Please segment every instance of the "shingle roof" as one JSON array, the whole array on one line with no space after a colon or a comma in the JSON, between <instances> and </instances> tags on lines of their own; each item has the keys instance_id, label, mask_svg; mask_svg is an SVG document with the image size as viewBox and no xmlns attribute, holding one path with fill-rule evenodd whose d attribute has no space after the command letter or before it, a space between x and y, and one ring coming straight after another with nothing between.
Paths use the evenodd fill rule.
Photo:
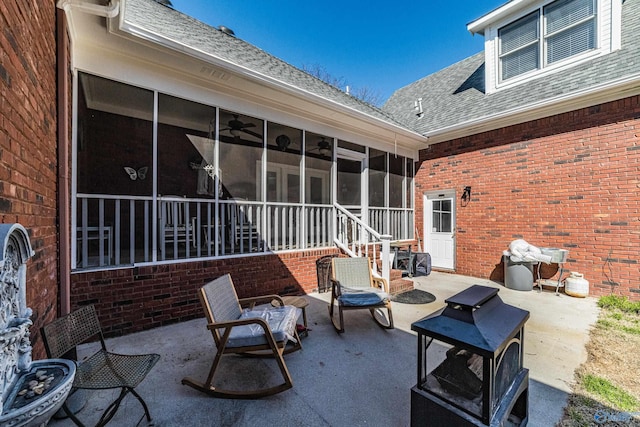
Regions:
<instances>
[{"instance_id":1,"label":"shingle roof","mask_svg":"<svg viewBox=\"0 0 640 427\"><path fill-rule=\"evenodd\" d=\"M134 26L189 49L194 49L212 57L249 70L276 80L284 84L351 109L399 127L404 127L404 125L382 110L345 93L338 89L239 38L234 37L180 12L151 0L125 0L124 19L126 23Z\"/></svg>"},{"instance_id":2,"label":"shingle roof","mask_svg":"<svg viewBox=\"0 0 640 427\"><path fill-rule=\"evenodd\" d=\"M577 66L554 74L552 78L540 78L489 94L484 93L484 53L481 52L440 71L419 80L396 91L381 108L421 134L425 134L462 123L477 120L503 112L525 107L545 100L578 92L585 89L636 74L640 71L640 1L628 0L623 3L622 16L622 49L593 59ZM421 96L424 114L422 118L417 118L413 103Z\"/></svg>"}]
</instances>

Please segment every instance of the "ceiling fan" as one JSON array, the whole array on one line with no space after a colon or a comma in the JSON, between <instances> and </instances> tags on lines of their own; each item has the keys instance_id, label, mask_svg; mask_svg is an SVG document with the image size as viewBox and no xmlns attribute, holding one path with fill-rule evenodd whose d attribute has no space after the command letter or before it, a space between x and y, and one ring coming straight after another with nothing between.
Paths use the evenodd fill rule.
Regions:
<instances>
[{"instance_id":1,"label":"ceiling fan","mask_svg":"<svg viewBox=\"0 0 640 427\"><path fill-rule=\"evenodd\" d=\"M326 137L321 137L321 141L318 141L317 146L308 150L309 152L317 150L320 155L325 156L330 156L332 152L332 150L331 143L324 138Z\"/></svg>"},{"instance_id":2,"label":"ceiling fan","mask_svg":"<svg viewBox=\"0 0 640 427\"><path fill-rule=\"evenodd\" d=\"M221 132L225 131L229 131L229 133L235 137L240 137L241 133L245 133L253 136L261 140L262 139L262 135L247 129L257 126L253 123L245 123L240 121L237 114L232 114L233 118L228 121L227 128L221 129Z\"/></svg>"}]
</instances>

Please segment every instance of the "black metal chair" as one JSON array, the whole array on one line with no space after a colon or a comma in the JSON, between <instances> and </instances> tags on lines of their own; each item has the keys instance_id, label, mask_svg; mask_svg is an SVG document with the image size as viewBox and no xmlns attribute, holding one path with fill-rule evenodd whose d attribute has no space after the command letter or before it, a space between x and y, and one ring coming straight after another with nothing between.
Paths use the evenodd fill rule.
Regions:
<instances>
[{"instance_id":1,"label":"black metal chair","mask_svg":"<svg viewBox=\"0 0 640 427\"><path fill-rule=\"evenodd\" d=\"M104 338L94 306L88 305L57 319L42 328L42 334L47 354L51 358L62 358L79 345L97 337L101 344L101 349L85 360L77 363L77 370L73 385L72 393L79 389L120 389L120 395L107 407L96 425L103 426L111 420L117 411L121 402L128 393L133 394L142 404L147 420L152 421L147 405L139 394L135 391L135 387L143 380L160 358L158 354L125 355L108 352L106 348ZM62 408L71 420L79 427L84 425L64 402Z\"/></svg>"}]
</instances>

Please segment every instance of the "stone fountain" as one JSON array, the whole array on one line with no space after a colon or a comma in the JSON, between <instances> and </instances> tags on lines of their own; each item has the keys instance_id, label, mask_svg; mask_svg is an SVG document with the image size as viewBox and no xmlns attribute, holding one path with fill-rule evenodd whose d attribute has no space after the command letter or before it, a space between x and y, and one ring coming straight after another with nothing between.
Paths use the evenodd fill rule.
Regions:
<instances>
[{"instance_id":1,"label":"stone fountain","mask_svg":"<svg viewBox=\"0 0 640 427\"><path fill-rule=\"evenodd\" d=\"M0 427L45 426L53 415L62 405L71 390L76 369L74 362L61 359L48 359L32 361L32 349L29 329L32 324L31 318L32 310L26 306L26 262L34 254L25 228L19 224L0 224L0 243L2 251L0 257Z\"/></svg>"}]
</instances>

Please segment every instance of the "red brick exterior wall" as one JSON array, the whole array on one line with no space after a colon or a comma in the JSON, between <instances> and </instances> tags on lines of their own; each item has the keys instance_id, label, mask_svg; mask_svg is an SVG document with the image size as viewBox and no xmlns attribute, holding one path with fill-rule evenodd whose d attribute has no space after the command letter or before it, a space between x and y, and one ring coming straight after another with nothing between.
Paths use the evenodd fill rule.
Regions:
<instances>
[{"instance_id":1,"label":"red brick exterior wall","mask_svg":"<svg viewBox=\"0 0 640 427\"><path fill-rule=\"evenodd\" d=\"M109 336L121 335L204 316L196 291L207 282L229 272L240 298L269 294L302 294L313 291L318 287L316 273L316 260L325 255L338 253L338 249L325 249L224 259L181 263L72 274L72 309L85 304L95 304L105 334Z\"/></svg>"},{"instance_id":2,"label":"red brick exterior wall","mask_svg":"<svg viewBox=\"0 0 640 427\"><path fill-rule=\"evenodd\" d=\"M56 10L54 1L32 1L8 0L0 2L0 219L2 223L20 223L27 229L35 255L27 263L27 305L33 309L31 339L34 349L32 358L37 359L45 356L38 330L44 323L55 318L58 285L57 254L57 168L56 53Z\"/></svg>"},{"instance_id":3,"label":"red brick exterior wall","mask_svg":"<svg viewBox=\"0 0 640 427\"><path fill-rule=\"evenodd\" d=\"M420 152L416 184L416 221L420 231L423 227L423 193L455 188L457 198L456 259L456 273L503 281L502 253L514 239L523 239L538 247L558 247L570 250L566 270L580 272L590 282L590 295L622 294L638 301L640 296L640 96L629 98L434 145ZM472 186L472 199L465 207L461 206L460 197L465 186ZM543 276L557 278L556 268L543 268Z\"/></svg>"}]
</instances>

